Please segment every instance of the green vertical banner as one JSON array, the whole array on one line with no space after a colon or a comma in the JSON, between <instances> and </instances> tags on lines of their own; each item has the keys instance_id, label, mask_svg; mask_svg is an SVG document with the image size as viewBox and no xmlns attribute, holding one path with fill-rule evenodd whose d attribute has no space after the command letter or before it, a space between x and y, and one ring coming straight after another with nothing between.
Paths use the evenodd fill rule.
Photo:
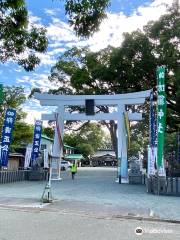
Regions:
<instances>
[{"instance_id":1,"label":"green vertical banner","mask_svg":"<svg viewBox=\"0 0 180 240\"><path fill-rule=\"evenodd\" d=\"M157 104L157 138L158 142L157 147L157 159L158 175L161 176L166 176L164 162L164 140L165 136L166 120L166 102L165 83L165 67L163 66L157 68L157 89L158 93Z\"/></svg>"},{"instance_id":2,"label":"green vertical banner","mask_svg":"<svg viewBox=\"0 0 180 240\"><path fill-rule=\"evenodd\" d=\"M4 103L3 102L3 84L0 84L0 104Z\"/></svg>"}]
</instances>

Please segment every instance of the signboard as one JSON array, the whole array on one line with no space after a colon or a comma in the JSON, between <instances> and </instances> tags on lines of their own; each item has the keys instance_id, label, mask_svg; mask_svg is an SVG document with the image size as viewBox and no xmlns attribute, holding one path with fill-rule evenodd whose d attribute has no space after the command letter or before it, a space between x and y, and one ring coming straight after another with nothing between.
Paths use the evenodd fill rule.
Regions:
<instances>
[{"instance_id":1,"label":"signboard","mask_svg":"<svg viewBox=\"0 0 180 240\"><path fill-rule=\"evenodd\" d=\"M42 125L42 121L38 120L36 120L35 125L34 131L33 144L31 158L32 162L36 160L39 154L40 143L41 141Z\"/></svg>"},{"instance_id":2,"label":"signboard","mask_svg":"<svg viewBox=\"0 0 180 240\"><path fill-rule=\"evenodd\" d=\"M6 112L5 116L4 123L2 131L1 146L1 151L0 166L2 166L7 167L8 163L9 148L11 143L12 137L12 133L14 125L16 114L16 110L12 109L7 109Z\"/></svg>"},{"instance_id":3,"label":"signboard","mask_svg":"<svg viewBox=\"0 0 180 240\"><path fill-rule=\"evenodd\" d=\"M157 81L158 79L157 88L158 95L157 102L157 138L158 142L157 151L157 159L158 175L161 176L165 176L164 157L164 139L166 124L166 102L165 83L165 67L163 66L157 68Z\"/></svg>"}]
</instances>

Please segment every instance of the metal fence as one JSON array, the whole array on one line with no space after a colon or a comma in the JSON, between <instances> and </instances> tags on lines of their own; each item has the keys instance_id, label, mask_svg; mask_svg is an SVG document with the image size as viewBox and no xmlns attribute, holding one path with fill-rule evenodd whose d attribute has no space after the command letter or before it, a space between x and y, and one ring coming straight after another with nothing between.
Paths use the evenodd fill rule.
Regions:
<instances>
[{"instance_id":1,"label":"metal fence","mask_svg":"<svg viewBox=\"0 0 180 240\"><path fill-rule=\"evenodd\" d=\"M28 171L24 170L19 170L15 171L0 171L0 183L8 183L12 182L21 181L27 180L27 176L28 172L27 174Z\"/></svg>"},{"instance_id":2,"label":"metal fence","mask_svg":"<svg viewBox=\"0 0 180 240\"><path fill-rule=\"evenodd\" d=\"M2 171L0 171L0 184L2 184L14 182L30 180L30 181L35 179L32 178L32 171L28 170L16 170L12 171L4 170ZM46 171L42 171L44 172L41 172L39 179L36 179L37 180L47 180L48 174L48 172Z\"/></svg>"}]
</instances>

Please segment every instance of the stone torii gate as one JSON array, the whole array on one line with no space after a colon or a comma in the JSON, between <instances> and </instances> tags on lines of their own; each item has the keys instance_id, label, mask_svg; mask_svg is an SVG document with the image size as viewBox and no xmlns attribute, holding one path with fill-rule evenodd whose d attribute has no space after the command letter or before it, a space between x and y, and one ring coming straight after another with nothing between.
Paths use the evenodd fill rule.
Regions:
<instances>
[{"instance_id":1,"label":"stone torii gate","mask_svg":"<svg viewBox=\"0 0 180 240\"><path fill-rule=\"evenodd\" d=\"M111 95L55 95L44 93L35 93L35 98L40 101L41 106L56 106L58 115L58 123L60 130L62 138L63 138L64 126L64 120L77 120L81 121L88 120L113 120L117 121L117 132L118 166L118 175L120 180L121 178L128 179L128 170L127 147L127 135L125 127L124 115L126 111L125 110L125 105L140 105L144 104L146 98L150 96L151 89L146 91L136 92L132 93ZM96 113L93 115L87 115L84 113L71 113L65 111L65 106L85 106L86 100L94 100L94 106L117 106L117 112L107 113ZM142 120L142 113L128 113L128 117L129 121L138 121ZM42 120L56 120L55 112L51 114L42 114ZM56 148L57 141L58 137L57 130L55 133L54 148ZM61 155L59 152L59 156L55 156L59 158L59 162L61 161L60 156ZM60 164L57 164L59 167L60 169ZM63 149L60 150L63 151Z\"/></svg>"}]
</instances>

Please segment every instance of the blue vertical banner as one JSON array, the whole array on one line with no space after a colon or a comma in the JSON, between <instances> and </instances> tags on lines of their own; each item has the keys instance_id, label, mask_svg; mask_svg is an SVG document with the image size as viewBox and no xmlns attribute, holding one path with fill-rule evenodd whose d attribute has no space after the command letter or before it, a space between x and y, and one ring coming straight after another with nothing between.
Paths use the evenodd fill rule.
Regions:
<instances>
[{"instance_id":1,"label":"blue vertical banner","mask_svg":"<svg viewBox=\"0 0 180 240\"><path fill-rule=\"evenodd\" d=\"M16 110L12 109L7 109L6 112L5 116L4 123L2 131L1 146L0 166L7 167L8 163L9 150L12 139L12 133L16 116Z\"/></svg>"},{"instance_id":2,"label":"blue vertical banner","mask_svg":"<svg viewBox=\"0 0 180 240\"><path fill-rule=\"evenodd\" d=\"M40 143L41 141L42 125L42 121L38 120L36 120L35 125L34 132L33 145L32 149L31 160L34 161L36 160L39 154Z\"/></svg>"}]
</instances>

